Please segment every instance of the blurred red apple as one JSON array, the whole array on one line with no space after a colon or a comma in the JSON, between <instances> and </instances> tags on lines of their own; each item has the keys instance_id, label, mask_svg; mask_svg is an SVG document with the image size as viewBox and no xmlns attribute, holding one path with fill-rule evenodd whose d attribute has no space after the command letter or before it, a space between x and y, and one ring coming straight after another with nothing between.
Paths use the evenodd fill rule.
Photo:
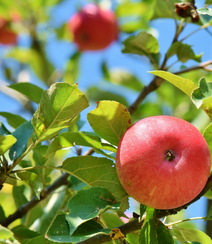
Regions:
<instances>
[{"instance_id":1,"label":"blurred red apple","mask_svg":"<svg viewBox=\"0 0 212 244\"><path fill-rule=\"evenodd\" d=\"M169 116L155 116L142 119L129 128L123 136L119 144L117 152L116 161L117 172L122 185L129 195L139 202L147 206L157 209L171 209L179 207L191 201L201 192L205 185L209 176L211 165L211 157L209 148L202 134L191 124L181 119Z\"/></svg>"},{"instance_id":2,"label":"blurred red apple","mask_svg":"<svg viewBox=\"0 0 212 244\"><path fill-rule=\"evenodd\" d=\"M91 51L103 49L107 47L115 40L117 40L118 34L118 27L117 20L115 15L112 11L108 10L104 10L95 4L88 4L77 13L72 16L68 22L68 29L73 33L74 41L77 45L80 50L91 50Z\"/></svg>"},{"instance_id":3,"label":"blurred red apple","mask_svg":"<svg viewBox=\"0 0 212 244\"><path fill-rule=\"evenodd\" d=\"M18 14L13 13L15 14L14 15L12 14L11 20L5 19L4 17L0 17L0 44L7 45L13 45L17 44L17 35L10 27L10 22L12 21L16 22L20 20L20 19L17 18Z\"/></svg>"}]
</instances>

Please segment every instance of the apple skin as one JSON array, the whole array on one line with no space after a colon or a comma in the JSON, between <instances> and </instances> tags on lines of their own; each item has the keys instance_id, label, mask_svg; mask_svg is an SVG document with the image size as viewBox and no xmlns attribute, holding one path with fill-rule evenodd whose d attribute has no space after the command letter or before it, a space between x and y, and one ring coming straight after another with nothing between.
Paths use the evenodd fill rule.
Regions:
<instances>
[{"instance_id":1,"label":"apple skin","mask_svg":"<svg viewBox=\"0 0 212 244\"><path fill-rule=\"evenodd\" d=\"M136 200L144 205L157 209L173 209L181 206L193 200L201 191L204 187L209 176L211 165L211 157L208 145L201 133L190 123L181 119L169 116L161 115L163 116L155 116L146 118L139 121L130 127L123 136L119 144L116 156L116 167L119 179L127 193ZM174 159L168 160L167 153L170 149L175 155Z\"/></svg>"},{"instance_id":2,"label":"apple skin","mask_svg":"<svg viewBox=\"0 0 212 244\"><path fill-rule=\"evenodd\" d=\"M81 51L94 51L101 50L109 46L113 41L117 40L118 36L118 27L117 20L115 15L112 11L108 10L101 9L100 7L95 4L90 3L86 5L77 13L72 16L68 22L68 29L73 33L74 41L77 45Z\"/></svg>"},{"instance_id":3,"label":"apple skin","mask_svg":"<svg viewBox=\"0 0 212 244\"><path fill-rule=\"evenodd\" d=\"M10 20L8 20L2 17L0 17L0 44L5 45L16 45L17 43L17 35L14 31L10 29L9 24L10 26ZM18 21L16 15L14 15L14 19L12 15L11 21L17 22Z\"/></svg>"}]
</instances>

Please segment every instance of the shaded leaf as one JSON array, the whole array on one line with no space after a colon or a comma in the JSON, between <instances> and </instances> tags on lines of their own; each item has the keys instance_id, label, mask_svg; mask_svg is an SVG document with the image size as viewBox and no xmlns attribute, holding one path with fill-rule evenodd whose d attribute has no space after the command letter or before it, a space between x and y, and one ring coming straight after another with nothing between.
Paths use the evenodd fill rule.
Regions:
<instances>
[{"instance_id":1,"label":"shaded leaf","mask_svg":"<svg viewBox=\"0 0 212 244\"><path fill-rule=\"evenodd\" d=\"M7 130L7 129L1 121L0 124L0 134L1 136L5 136L11 134L9 130Z\"/></svg>"},{"instance_id":2,"label":"shaded leaf","mask_svg":"<svg viewBox=\"0 0 212 244\"><path fill-rule=\"evenodd\" d=\"M17 140L16 138L11 135L1 136L0 134L0 155L2 155L14 144Z\"/></svg>"},{"instance_id":3,"label":"shaded leaf","mask_svg":"<svg viewBox=\"0 0 212 244\"><path fill-rule=\"evenodd\" d=\"M148 73L150 73L160 77L168 81L172 84L179 88L181 90L189 96L191 97L191 95L193 91L196 87L196 86L191 80L187 79L184 78L170 73L165 71L161 71L159 70L157 71L152 71Z\"/></svg>"},{"instance_id":4,"label":"shaded leaf","mask_svg":"<svg viewBox=\"0 0 212 244\"><path fill-rule=\"evenodd\" d=\"M115 164L110 160L106 158L102 158L90 156L79 156L75 157L68 158L63 162L62 167L67 170L71 175L73 175L83 181L87 184L91 186L101 186L107 188L116 199L118 201L122 200L127 197L127 194L123 188L120 182L115 168Z\"/></svg>"},{"instance_id":5,"label":"shaded leaf","mask_svg":"<svg viewBox=\"0 0 212 244\"><path fill-rule=\"evenodd\" d=\"M20 83L13 84L9 86L10 88L15 90L21 93L27 97L27 98L36 103L39 103L42 95L43 89L35 85L28 82L18 82Z\"/></svg>"},{"instance_id":6,"label":"shaded leaf","mask_svg":"<svg viewBox=\"0 0 212 244\"><path fill-rule=\"evenodd\" d=\"M20 116L18 115L13 114L8 112L0 112L0 116L2 116L6 118L9 125L13 127L13 128L17 128L18 127L22 124L26 122L28 120L26 120Z\"/></svg>"},{"instance_id":7,"label":"shaded leaf","mask_svg":"<svg viewBox=\"0 0 212 244\"><path fill-rule=\"evenodd\" d=\"M56 242L63 242L67 243L74 242L79 242L88 239L88 238L101 233L104 234L109 234L111 230L105 229L103 229L103 228L100 224L93 220L90 220L86 222L79 226L75 232L70 236L69 226L65 214L59 214L55 219L48 230L47 234L49 239Z\"/></svg>"},{"instance_id":8,"label":"shaded leaf","mask_svg":"<svg viewBox=\"0 0 212 244\"><path fill-rule=\"evenodd\" d=\"M205 221L206 220L212 220L212 206L211 206L208 211L207 214Z\"/></svg>"},{"instance_id":9,"label":"shaded leaf","mask_svg":"<svg viewBox=\"0 0 212 244\"><path fill-rule=\"evenodd\" d=\"M112 69L114 70L110 70L109 75L109 79L106 80L112 83L117 85L121 85L126 87L132 90L138 91L142 91L141 90L144 86L135 76L125 70L121 69Z\"/></svg>"},{"instance_id":10,"label":"shaded leaf","mask_svg":"<svg viewBox=\"0 0 212 244\"><path fill-rule=\"evenodd\" d=\"M39 176L32 172L26 171L24 172L17 173L17 176L23 181L31 187L35 194L38 200L40 199L40 194L43 188L43 184Z\"/></svg>"},{"instance_id":11,"label":"shaded leaf","mask_svg":"<svg viewBox=\"0 0 212 244\"><path fill-rule=\"evenodd\" d=\"M171 229L172 234L176 237L179 242L184 242L188 241L193 242L197 242L207 244L211 244L211 238L203 232L196 229L182 228L177 227L179 226L173 226L172 231Z\"/></svg>"},{"instance_id":12,"label":"shaded leaf","mask_svg":"<svg viewBox=\"0 0 212 244\"><path fill-rule=\"evenodd\" d=\"M121 104L117 102L111 101L101 101L97 103L97 108L94 110L89 112L87 116L87 118L89 122L95 133L101 137L102 138L114 145L118 146L120 140L123 135L126 131L131 125L131 118L129 113L127 109Z\"/></svg>"},{"instance_id":13,"label":"shaded leaf","mask_svg":"<svg viewBox=\"0 0 212 244\"><path fill-rule=\"evenodd\" d=\"M66 193L66 186L62 186L55 191L49 199L47 204L46 205L43 210L43 213L41 217L36 219L36 223L33 226L36 231L41 234L45 234L50 225L54 219L58 212L61 208L64 202Z\"/></svg>"},{"instance_id":14,"label":"shaded leaf","mask_svg":"<svg viewBox=\"0 0 212 244\"><path fill-rule=\"evenodd\" d=\"M6 218L4 210L2 206L0 204L0 221Z\"/></svg>"},{"instance_id":15,"label":"shaded leaf","mask_svg":"<svg viewBox=\"0 0 212 244\"><path fill-rule=\"evenodd\" d=\"M78 89L77 85L71 85L67 83L54 83L48 90L44 91L38 108L34 115L32 119L32 124L34 128L34 131L32 139L35 141L39 139L39 141L43 141L49 139L53 137L61 130L72 125L79 114L83 110L88 106L88 101L84 94Z\"/></svg>"},{"instance_id":16,"label":"shaded leaf","mask_svg":"<svg viewBox=\"0 0 212 244\"><path fill-rule=\"evenodd\" d=\"M163 18L174 18L174 14L172 9L175 9L174 3L178 3L180 1L178 0L170 0L169 2L162 0L157 0L156 3L156 5L154 9L154 14L152 18L152 19Z\"/></svg>"},{"instance_id":17,"label":"shaded leaf","mask_svg":"<svg viewBox=\"0 0 212 244\"><path fill-rule=\"evenodd\" d=\"M131 36L129 37L123 42L124 48L122 51L124 53L130 53L147 56L147 57L151 56L151 54L160 52L159 51L159 46L158 42L156 38L150 34L144 31L142 31L136 36Z\"/></svg>"},{"instance_id":18,"label":"shaded leaf","mask_svg":"<svg viewBox=\"0 0 212 244\"><path fill-rule=\"evenodd\" d=\"M201 62L201 60L202 54L198 55L196 55L193 51L191 47L191 45L186 44L179 42L174 42L169 49L166 55L167 57L168 58L169 58L175 54L177 55L179 61L183 62L184 63L191 59L196 61L197 62Z\"/></svg>"},{"instance_id":19,"label":"shaded leaf","mask_svg":"<svg viewBox=\"0 0 212 244\"><path fill-rule=\"evenodd\" d=\"M96 87L92 86L94 87L89 87L86 92L86 94L89 100L97 101L108 100L116 101L124 105L124 106L128 106L128 103L126 99L122 96L116 93L104 90L101 89L95 86Z\"/></svg>"},{"instance_id":20,"label":"shaded leaf","mask_svg":"<svg viewBox=\"0 0 212 244\"><path fill-rule=\"evenodd\" d=\"M29 239L39 236L40 234L36 232L29 229L23 225L19 225L19 226L14 227L12 230L14 234L20 241L25 239Z\"/></svg>"},{"instance_id":21,"label":"shaded leaf","mask_svg":"<svg viewBox=\"0 0 212 244\"><path fill-rule=\"evenodd\" d=\"M39 235L39 236L32 238L24 243L25 244L39 244L37 243L42 244L54 244L56 243L52 241L45 238L45 235Z\"/></svg>"},{"instance_id":22,"label":"shaded leaf","mask_svg":"<svg viewBox=\"0 0 212 244\"><path fill-rule=\"evenodd\" d=\"M20 125L12 134L17 140L15 144L11 147L9 152L9 156L11 160L14 160L18 158L22 155L25 150L27 146L27 143L32 134L33 130L33 129L32 125L30 121L28 121L23 124Z\"/></svg>"},{"instance_id":23,"label":"shaded leaf","mask_svg":"<svg viewBox=\"0 0 212 244\"><path fill-rule=\"evenodd\" d=\"M19 186L14 186L13 189L13 196L15 203L16 207L18 208L28 202L28 201L25 195L24 194L25 189L25 185L21 185Z\"/></svg>"},{"instance_id":24,"label":"shaded leaf","mask_svg":"<svg viewBox=\"0 0 212 244\"><path fill-rule=\"evenodd\" d=\"M75 145L79 145L89 147L96 148L104 150L108 150L114 152L116 152L116 148L109 144L101 143L101 142L100 138L93 133L87 132L64 132L57 136L54 140L50 145L46 153L45 157L49 157L57 151L57 150L67 148L73 147Z\"/></svg>"},{"instance_id":25,"label":"shaded leaf","mask_svg":"<svg viewBox=\"0 0 212 244\"><path fill-rule=\"evenodd\" d=\"M141 230L140 235L140 243L145 244L174 244L174 241L169 229L158 219L156 218L152 218L145 222L145 223Z\"/></svg>"},{"instance_id":26,"label":"shaded leaf","mask_svg":"<svg viewBox=\"0 0 212 244\"><path fill-rule=\"evenodd\" d=\"M107 189L100 187L94 187L87 189L78 191L69 201L67 205L70 211L66 218L68 222L70 230L70 235L72 235L77 228L79 226L83 223L96 217L101 213L109 209L112 210L117 210L119 207L121 203L117 203L115 199L110 193Z\"/></svg>"}]
</instances>

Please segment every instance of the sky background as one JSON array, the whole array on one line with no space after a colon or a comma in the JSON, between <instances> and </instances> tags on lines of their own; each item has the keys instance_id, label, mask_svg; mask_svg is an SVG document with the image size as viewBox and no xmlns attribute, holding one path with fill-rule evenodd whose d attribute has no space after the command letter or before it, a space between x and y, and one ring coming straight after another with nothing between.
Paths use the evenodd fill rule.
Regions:
<instances>
[{"instance_id":1,"label":"sky background","mask_svg":"<svg viewBox=\"0 0 212 244\"><path fill-rule=\"evenodd\" d=\"M153 69L145 58L121 53L122 42L127 36L121 34L118 42L115 42L106 49L98 52L84 52L80 59L80 73L77 81L80 90L85 91L88 87L98 85L99 88L106 89L111 89L111 85L104 81L100 66L105 59L109 68L122 68L128 70L140 79L144 84L148 84L151 80L153 76L147 72ZM58 70L63 70L67 59L76 51L76 47L74 44L64 40L57 40L57 38L53 32L51 32L51 27L58 27L66 23L71 16L76 10L78 6L81 6L89 1L70 0L66 0L56 8L49 10L52 17L48 24L47 33L48 31L49 36L46 47L47 54L49 59ZM174 20L158 20L151 23L152 28L151 32L157 37L162 55L166 52L172 41L175 30ZM204 53L201 61L206 61L212 59L212 37L206 30L201 30L190 37L186 39L186 43L193 46L193 49L196 54ZM4 111L18 114L29 120L31 117L31 113L23 112L21 103L7 95L1 91L5 85L5 78L0 67L0 111ZM206 204L206 199L203 197L198 201L191 205L186 212L187 217L205 216ZM125 96L130 104L137 98L138 93L129 90L124 88L115 88L117 93ZM47 88L45 84L36 77L33 73L27 70L31 82L45 89ZM23 47L30 47L30 38L26 34L19 36L19 45ZM180 37L182 38L192 31L196 29L196 25L191 24ZM82 116L82 119L86 119L86 114L91 110L95 108L95 104L92 104L89 108L85 110ZM0 59L9 50L0 45ZM204 225L203 221L195 221L195 223L199 223L198 227L202 229ZM203 6L203 1L196 1L196 5L198 8ZM193 61L189 61L186 65L196 65L197 63ZM150 94L147 99L154 99L155 94ZM17 67L14 63L10 61L11 67ZM1 121L7 125L4 118L0 117ZM84 130L91 130L87 124ZM177 69L177 65L173 67Z\"/></svg>"}]
</instances>

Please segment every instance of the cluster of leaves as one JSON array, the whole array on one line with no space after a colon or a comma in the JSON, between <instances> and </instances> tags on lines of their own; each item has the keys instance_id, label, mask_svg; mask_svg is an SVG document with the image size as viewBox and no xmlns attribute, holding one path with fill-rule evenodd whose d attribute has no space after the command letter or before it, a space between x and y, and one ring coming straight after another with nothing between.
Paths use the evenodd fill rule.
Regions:
<instances>
[{"instance_id":1,"label":"cluster of leaves","mask_svg":"<svg viewBox=\"0 0 212 244\"><path fill-rule=\"evenodd\" d=\"M24 49L19 47L11 48L4 59L12 58L22 65L27 65L49 88L44 90L38 86L28 82L14 82L15 73L2 59L5 75L10 81L9 88L23 95L28 99L30 104L35 103L37 110L33 111L32 118L28 121L20 116L7 112L0 112L1 116L5 118L14 131L10 132L2 122L0 126L0 186L7 184L13 185L13 196L17 210L13 215L7 217L2 206L0 204L0 243L21 243L26 244L41 243L103 243L105 239L109 242L114 228L124 225L120 217L125 216L124 211L129 208L128 196L119 181L115 166L115 154L120 140L122 136L132 123L140 118L163 113L162 104L162 99L169 97L169 105L174 111L177 106L191 100L197 106L190 106L181 117L191 120L200 108L212 119L212 84L201 76L198 85L194 79L181 77L167 71L172 66L167 64L170 59L177 55L177 62L184 63L190 60L201 63L202 54L196 55L191 46L178 40L179 35L191 19L184 19L178 24L180 17L175 15L174 10L175 1L124 1L116 6L116 13L120 21L120 30L130 35L123 43L123 53L134 54L145 57L156 71L150 72L157 77L148 86L144 87L140 80L129 72L121 69L110 70L105 62L101 63L104 80L111 83L117 87L124 87L135 92L141 92L133 106L129 106L126 98L113 92L102 91L98 86L89 88L84 94L75 83L77 78L81 53L77 52L70 57L63 72L59 74L48 60L45 50L43 39L44 33L38 33L37 26L49 21L48 8L64 2L60 0L48 1L24 1L20 2L13 0L0 4L0 14L16 9L20 12L24 23L20 30L27 29L32 37L32 47ZM174 224L172 228L161 222L157 215L159 211L140 205L140 224L136 218L137 229L129 229L126 241L132 244L143 243L174 243L176 239L181 243L211 243L211 239L204 233L195 229L181 228ZM149 21L160 18L175 18L176 24L176 34L163 59L160 53L158 40L148 32ZM83 123L80 116L89 106L89 101L97 101L97 107L87 113L87 121L94 132L81 130ZM203 8L199 10L201 23L195 23L202 29L209 27L212 22L210 21L211 9ZM174 86L165 83L157 93L158 97L157 104L150 100L140 105L146 95L160 86L166 80ZM212 123L203 132L212 153ZM208 62L192 68L182 70L177 73L185 73L193 69L205 69L205 76L208 76L206 66L212 62ZM60 39L67 36L67 31L64 25L54 30ZM22 222L11 229L5 228L19 217ZM113 242L122 241L122 235L115 236ZM212 215L210 210L204 220L210 220ZM69 155L70 148L75 149L76 155ZM181 89L188 97L173 87ZM134 33L139 30L138 34Z\"/></svg>"}]
</instances>

